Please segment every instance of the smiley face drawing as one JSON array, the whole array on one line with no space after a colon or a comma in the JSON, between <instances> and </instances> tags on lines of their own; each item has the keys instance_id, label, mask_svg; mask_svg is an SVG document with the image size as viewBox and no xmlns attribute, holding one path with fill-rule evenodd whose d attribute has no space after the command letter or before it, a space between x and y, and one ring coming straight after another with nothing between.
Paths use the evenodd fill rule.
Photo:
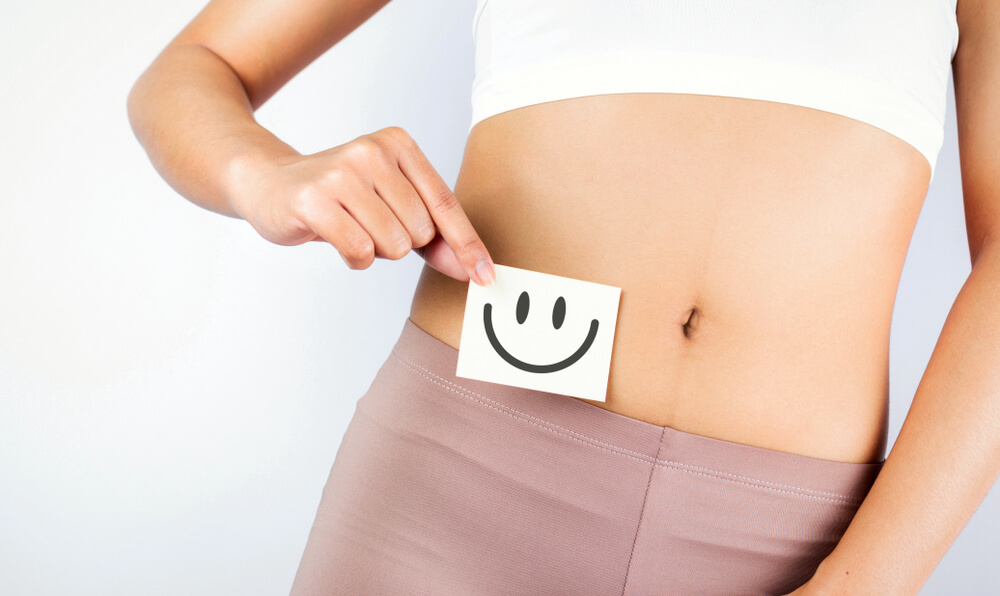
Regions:
<instances>
[{"instance_id":1,"label":"smiley face drawing","mask_svg":"<svg viewBox=\"0 0 1000 596\"><path fill-rule=\"evenodd\" d=\"M548 373L560 371L570 366L582 358L592 346L597 335L599 324L598 319L592 319L587 337L579 347L571 355L560 361L548 364L536 364L525 362L514 356L503 346L497 337L493 326L492 303L486 302L483 308L483 315L485 331L491 345L498 355L511 365L521 370L534 373ZM560 295L554 303L552 314L552 322L555 329L560 329L565 318L566 310L566 299ZM523 324L527 318L530 305L530 299L527 291L522 291L519 296L516 308L516 319L519 324Z\"/></svg>"},{"instance_id":2,"label":"smiley face drawing","mask_svg":"<svg viewBox=\"0 0 1000 596\"><path fill-rule=\"evenodd\" d=\"M621 291L619 287L494 263L497 278L494 284L483 286L469 282L455 372L456 377L599 401L606 400L608 383Z\"/></svg>"}]
</instances>

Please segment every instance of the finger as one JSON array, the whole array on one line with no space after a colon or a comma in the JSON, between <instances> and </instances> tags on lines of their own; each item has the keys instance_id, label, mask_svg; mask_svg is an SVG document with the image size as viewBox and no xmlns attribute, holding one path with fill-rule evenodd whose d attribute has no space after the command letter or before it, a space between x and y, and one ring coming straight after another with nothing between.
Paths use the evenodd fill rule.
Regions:
<instances>
[{"instance_id":1,"label":"finger","mask_svg":"<svg viewBox=\"0 0 1000 596\"><path fill-rule=\"evenodd\" d=\"M402 224L410 236L413 247L424 247L433 240L436 234L435 225L429 213L418 192L399 168L395 160L387 162L374 181L375 191Z\"/></svg>"},{"instance_id":2,"label":"finger","mask_svg":"<svg viewBox=\"0 0 1000 596\"><path fill-rule=\"evenodd\" d=\"M480 285L488 285L493 283L495 279L492 260L484 244L474 229L457 199L415 142L406 135L397 133L401 150L397 152L397 158L400 169L417 191L445 241L454 253L466 274Z\"/></svg>"},{"instance_id":3,"label":"finger","mask_svg":"<svg viewBox=\"0 0 1000 596\"><path fill-rule=\"evenodd\" d=\"M390 208L376 192L373 184L367 183L360 178L349 176L343 188L345 192L337 199L347 211L364 229L374 242L376 254L392 260L400 259L407 254L413 246L409 233Z\"/></svg>"},{"instance_id":4,"label":"finger","mask_svg":"<svg viewBox=\"0 0 1000 596\"><path fill-rule=\"evenodd\" d=\"M412 249L420 256L424 259L429 266L443 274L460 281L468 282L469 278L458 261L454 253L444 241L442 236L436 235L430 243L423 247L419 247Z\"/></svg>"},{"instance_id":5,"label":"finger","mask_svg":"<svg viewBox=\"0 0 1000 596\"><path fill-rule=\"evenodd\" d=\"M300 216L309 227L324 240L335 247L348 267L355 270L364 269L371 265L374 260L375 252L374 242L370 236L356 220L336 201L328 201L311 208Z\"/></svg>"}]
</instances>

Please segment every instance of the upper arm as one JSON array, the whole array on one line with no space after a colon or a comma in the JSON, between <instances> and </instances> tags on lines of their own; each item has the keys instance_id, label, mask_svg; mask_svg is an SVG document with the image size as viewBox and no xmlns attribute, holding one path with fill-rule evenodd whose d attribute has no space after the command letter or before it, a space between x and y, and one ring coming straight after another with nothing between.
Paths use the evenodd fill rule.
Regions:
<instances>
[{"instance_id":1,"label":"upper arm","mask_svg":"<svg viewBox=\"0 0 1000 596\"><path fill-rule=\"evenodd\" d=\"M391 0L211 0L167 46L192 43L204 46L225 60L243 82L252 106L255 110L300 71L385 6Z\"/></svg>"},{"instance_id":2,"label":"upper arm","mask_svg":"<svg viewBox=\"0 0 1000 596\"><path fill-rule=\"evenodd\" d=\"M995 0L959 0L957 12L960 39L952 64L956 106L956 115L962 184L967 231L973 264L986 241L1000 240L1000 3Z\"/></svg>"}]
</instances>

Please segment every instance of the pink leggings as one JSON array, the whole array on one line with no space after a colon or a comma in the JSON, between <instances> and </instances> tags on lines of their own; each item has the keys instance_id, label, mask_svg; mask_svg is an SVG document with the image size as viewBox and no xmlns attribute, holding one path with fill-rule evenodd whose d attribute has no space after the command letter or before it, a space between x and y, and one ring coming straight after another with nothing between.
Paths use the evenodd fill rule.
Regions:
<instances>
[{"instance_id":1,"label":"pink leggings","mask_svg":"<svg viewBox=\"0 0 1000 596\"><path fill-rule=\"evenodd\" d=\"M883 464L836 462L724 441L636 420L566 396L455 377L458 352L406 319L399 339L356 408L338 449L291 592L292 596L395 594L613 595L786 594L809 579L821 560L835 547Z\"/></svg>"}]
</instances>

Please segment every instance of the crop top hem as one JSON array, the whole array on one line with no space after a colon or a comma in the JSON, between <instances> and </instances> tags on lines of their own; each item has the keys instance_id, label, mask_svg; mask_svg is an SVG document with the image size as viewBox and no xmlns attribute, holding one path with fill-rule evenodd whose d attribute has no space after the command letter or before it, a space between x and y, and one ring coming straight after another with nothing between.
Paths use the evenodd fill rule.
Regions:
<instances>
[{"instance_id":1,"label":"crop top hem","mask_svg":"<svg viewBox=\"0 0 1000 596\"><path fill-rule=\"evenodd\" d=\"M878 81L811 63L783 62L736 55L695 53L678 51L630 51L575 56L546 62L504 73L494 73L483 81L477 81L472 90L473 113L469 131L479 122L491 116L524 106L583 96L626 93L677 93L736 97L785 103L826 111L864 122L892 134L917 149L927 160L933 181L936 158L943 141L943 123L918 100Z\"/></svg>"}]
</instances>

